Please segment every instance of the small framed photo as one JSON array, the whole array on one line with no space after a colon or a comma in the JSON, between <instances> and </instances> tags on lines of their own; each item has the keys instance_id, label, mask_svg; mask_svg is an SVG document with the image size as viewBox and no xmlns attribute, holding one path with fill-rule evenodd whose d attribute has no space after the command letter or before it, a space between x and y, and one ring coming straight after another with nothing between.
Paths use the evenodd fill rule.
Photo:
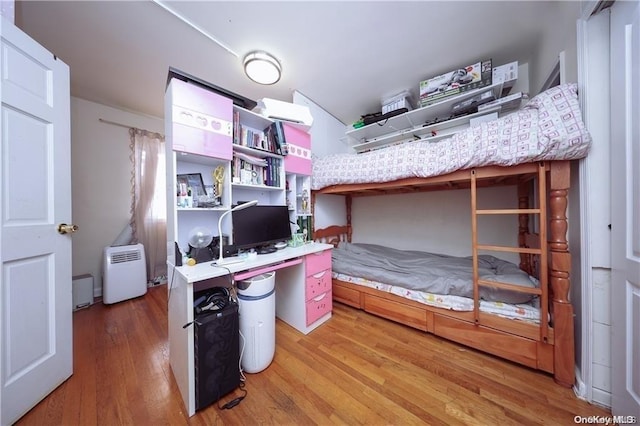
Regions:
<instances>
[{"instance_id":1,"label":"small framed photo","mask_svg":"<svg viewBox=\"0 0 640 426\"><path fill-rule=\"evenodd\" d=\"M183 187L187 188L191 187L192 191L192 196L197 197L202 196L206 196L207 194L201 173L193 173L189 174L177 174L177 193L180 194Z\"/></svg>"}]
</instances>

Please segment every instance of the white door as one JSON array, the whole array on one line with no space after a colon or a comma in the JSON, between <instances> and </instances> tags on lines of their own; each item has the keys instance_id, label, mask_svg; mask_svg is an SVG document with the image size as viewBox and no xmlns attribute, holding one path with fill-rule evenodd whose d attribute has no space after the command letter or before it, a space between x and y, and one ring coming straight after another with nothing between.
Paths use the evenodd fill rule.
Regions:
<instances>
[{"instance_id":1,"label":"white door","mask_svg":"<svg viewBox=\"0 0 640 426\"><path fill-rule=\"evenodd\" d=\"M640 14L639 1L614 3L611 13L611 100L612 224L612 412L616 416L633 416L636 424L640 418Z\"/></svg>"},{"instance_id":2,"label":"white door","mask_svg":"<svg viewBox=\"0 0 640 426\"><path fill-rule=\"evenodd\" d=\"M71 275L71 236L58 233L58 224L71 221L70 142L70 95L68 67L8 21L2 19L0 26L1 41L0 84L1 113L0 118L0 356L1 365L0 420L1 425L12 424L72 374L72 298Z\"/></svg>"}]
</instances>

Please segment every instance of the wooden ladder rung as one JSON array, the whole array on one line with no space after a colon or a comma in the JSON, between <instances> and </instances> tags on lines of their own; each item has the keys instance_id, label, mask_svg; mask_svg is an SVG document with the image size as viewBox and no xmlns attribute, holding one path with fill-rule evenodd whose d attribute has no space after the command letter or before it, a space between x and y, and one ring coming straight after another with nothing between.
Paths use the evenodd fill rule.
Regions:
<instances>
[{"instance_id":1,"label":"wooden ladder rung","mask_svg":"<svg viewBox=\"0 0 640 426\"><path fill-rule=\"evenodd\" d=\"M506 283L493 281L490 281L479 279L478 282L479 285L510 290L515 291L520 293L524 293L538 295L542 294L541 288L531 287L525 287L513 284Z\"/></svg>"},{"instance_id":2,"label":"wooden ladder rung","mask_svg":"<svg viewBox=\"0 0 640 426\"><path fill-rule=\"evenodd\" d=\"M535 208L533 209L490 209L476 210L476 214L483 215L489 215L512 214L540 214L540 209Z\"/></svg>"},{"instance_id":3,"label":"wooden ladder rung","mask_svg":"<svg viewBox=\"0 0 640 426\"><path fill-rule=\"evenodd\" d=\"M483 250L503 252L523 253L534 254L541 254L542 250L538 248L531 248L511 247L503 246L485 245L481 245L479 244L475 246L479 250Z\"/></svg>"}]
</instances>

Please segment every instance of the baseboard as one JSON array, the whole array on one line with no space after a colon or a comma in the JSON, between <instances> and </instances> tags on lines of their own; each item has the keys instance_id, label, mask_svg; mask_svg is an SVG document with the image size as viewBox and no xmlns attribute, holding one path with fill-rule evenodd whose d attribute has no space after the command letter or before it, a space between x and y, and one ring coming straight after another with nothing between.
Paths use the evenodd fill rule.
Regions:
<instances>
[{"instance_id":1,"label":"baseboard","mask_svg":"<svg viewBox=\"0 0 640 426\"><path fill-rule=\"evenodd\" d=\"M101 298L102 296L102 287L94 287L94 298Z\"/></svg>"},{"instance_id":2,"label":"baseboard","mask_svg":"<svg viewBox=\"0 0 640 426\"><path fill-rule=\"evenodd\" d=\"M593 395L593 399L590 403L597 405L610 409L611 407L611 393L594 387L592 391Z\"/></svg>"}]
</instances>

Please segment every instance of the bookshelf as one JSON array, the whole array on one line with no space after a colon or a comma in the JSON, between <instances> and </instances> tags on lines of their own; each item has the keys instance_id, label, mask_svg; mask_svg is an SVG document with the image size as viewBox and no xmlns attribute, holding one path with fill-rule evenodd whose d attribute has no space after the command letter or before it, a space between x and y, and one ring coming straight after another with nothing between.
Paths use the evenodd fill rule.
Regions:
<instances>
[{"instance_id":1,"label":"bookshelf","mask_svg":"<svg viewBox=\"0 0 640 426\"><path fill-rule=\"evenodd\" d=\"M294 153L310 151L310 136L304 129L282 122L273 120L233 104L231 100L221 95L174 78L169 84L165 96L167 179L167 248L178 246L184 254L189 250L188 235L192 229L203 226L209 229L214 237L218 236L217 224L221 215L239 203L255 200L261 205L289 205L291 223L297 224L299 216L310 216L310 205L304 205L308 210L304 212L302 198L290 198L290 193L301 193L306 189L310 196L310 155L307 164L295 155L282 155L286 150L280 141L285 141ZM179 204L177 174L200 174L207 193L212 191L217 204L204 207L195 205L186 207ZM232 220L223 220L222 234L232 243ZM176 262L174 250L169 250L168 259L171 264ZM193 99L199 100L195 105L188 102Z\"/></svg>"}]
</instances>

